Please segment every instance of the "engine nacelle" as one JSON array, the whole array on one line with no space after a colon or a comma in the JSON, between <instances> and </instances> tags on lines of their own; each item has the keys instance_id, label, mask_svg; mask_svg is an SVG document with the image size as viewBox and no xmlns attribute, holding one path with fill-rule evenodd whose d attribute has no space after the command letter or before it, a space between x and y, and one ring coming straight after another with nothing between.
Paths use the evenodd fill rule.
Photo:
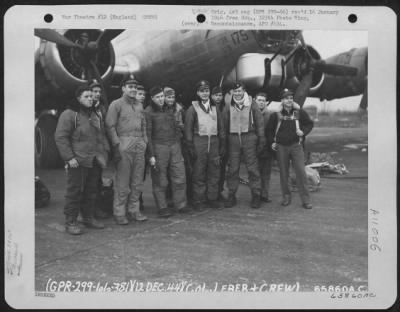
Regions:
<instances>
[{"instance_id":1,"label":"engine nacelle","mask_svg":"<svg viewBox=\"0 0 400 312\"><path fill-rule=\"evenodd\" d=\"M292 90L296 90L300 83L304 75L308 71L310 64L310 59L307 54L306 50L300 48L295 51L294 54L287 63L286 67L287 75L287 79L285 87ZM325 78L325 74L319 71L314 70L313 74L311 86L309 90L309 95L312 96L321 86ZM320 60L321 58L318 52L311 46L307 46L310 53L314 60Z\"/></svg>"},{"instance_id":2,"label":"engine nacelle","mask_svg":"<svg viewBox=\"0 0 400 312\"><path fill-rule=\"evenodd\" d=\"M261 89L269 90L274 89L280 89L285 80L286 73L284 64L285 58L281 55L266 54L260 53L248 53L243 55L239 58L235 67L224 77L223 86L228 89L234 81L239 80L245 84L247 89L251 91L255 91Z\"/></svg>"},{"instance_id":3,"label":"engine nacelle","mask_svg":"<svg viewBox=\"0 0 400 312\"><path fill-rule=\"evenodd\" d=\"M55 144L54 135L57 123L58 114L64 110L67 105L72 103L75 89L82 85L88 84L88 72L89 62L95 62L97 68L100 76L105 85L109 84L115 64L115 56L113 47L109 42L102 44L94 49L90 48L89 44L93 45L100 34L100 30L91 30L73 29L65 32L63 35L73 42L77 42L82 33L86 32L90 40L87 46L90 49L73 48L59 45L43 40L38 43L35 53L35 113L37 118L35 122L35 159L36 165L45 168L57 167L63 165Z\"/></svg>"},{"instance_id":4,"label":"engine nacelle","mask_svg":"<svg viewBox=\"0 0 400 312\"><path fill-rule=\"evenodd\" d=\"M305 50L299 49L289 58L286 56L279 54L250 53L242 55L238 60L236 65L224 78L222 86L228 89L232 83L237 80L242 81L250 92L261 90L267 91L269 100L279 100L280 91L285 87L296 91L305 72L307 72L310 60ZM321 86L324 80L324 74L318 71L314 71L312 84L309 93L311 95L317 91ZM321 56L312 47L308 47L310 52L314 59L319 60Z\"/></svg>"},{"instance_id":5,"label":"engine nacelle","mask_svg":"<svg viewBox=\"0 0 400 312\"><path fill-rule=\"evenodd\" d=\"M73 92L78 86L89 83L82 75L83 67L79 60L79 50L76 48L71 48L57 45L57 44L43 40L41 39L38 52L38 60L41 66L42 72L46 79L57 92L61 92L67 94ZM96 63L100 72L100 75L105 84L110 80L115 62L115 58L114 49L110 43L106 46L99 47L96 58ZM83 30L69 30L63 35L71 40L76 41L76 39ZM92 37L96 38L100 32L96 30L89 30L89 32L93 32Z\"/></svg>"},{"instance_id":6,"label":"engine nacelle","mask_svg":"<svg viewBox=\"0 0 400 312\"><path fill-rule=\"evenodd\" d=\"M322 86L314 96L318 97L322 100L326 99L327 100L359 95L364 93L364 97L366 97L367 88L368 62L368 50L366 46L362 48L355 48L343 53L338 54L325 60L327 64L346 65L358 68L357 75L353 76L335 76L326 74L324 82Z\"/></svg>"}]
</instances>

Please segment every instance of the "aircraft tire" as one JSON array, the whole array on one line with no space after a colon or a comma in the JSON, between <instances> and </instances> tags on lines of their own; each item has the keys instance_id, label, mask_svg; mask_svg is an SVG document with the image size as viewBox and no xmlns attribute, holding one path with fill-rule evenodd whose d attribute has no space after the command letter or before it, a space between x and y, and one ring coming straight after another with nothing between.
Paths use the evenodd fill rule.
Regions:
<instances>
[{"instance_id":1,"label":"aircraft tire","mask_svg":"<svg viewBox=\"0 0 400 312\"><path fill-rule=\"evenodd\" d=\"M40 168L58 168L62 167L63 162L60 156L54 139L54 135L57 124L57 120L51 116L42 116L39 120L35 128L35 165Z\"/></svg>"}]
</instances>

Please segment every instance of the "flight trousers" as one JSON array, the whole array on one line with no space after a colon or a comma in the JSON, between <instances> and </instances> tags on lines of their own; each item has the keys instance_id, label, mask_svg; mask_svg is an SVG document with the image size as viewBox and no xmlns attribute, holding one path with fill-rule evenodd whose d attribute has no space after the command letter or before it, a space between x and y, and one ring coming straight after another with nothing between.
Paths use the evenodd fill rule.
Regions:
<instances>
[{"instance_id":1,"label":"flight trousers","mask_svg":"<svg viewBox=\"0 0 400 312\"><path fill-rule=\"evenodd\" d=\"M140 196L143 191L143 187L144 183L143 179L145 164L145 157L146 143L142 137L124 136L119 138L121 142L119 148L121 159L116 164L116 171L114 187L114 216L118 217L125 216L127 212L134 213L139 212L140 200L139 202Z\"/></svg>"},{"instance_id":2,"label":"flight trousers","mask_svg":"<svg viewBox=\"0 0 400 312\"><path fill-rule=\"evenodd\" d=\"M172 192L172 198L175 208L178 210L186 207L187 203L186 190L186 179L184 161L181 150L180 143L177 142L171 145L165 144L154 144L154 151L156 162L156 167L151 169L153 194L158 210L163 209L168 207L167 203L166 194L167 187L169 183L168 180L169 175Z\"/></svg>"},{"instance_id":3,"label":"flight trousers","mask_svg":"<svg viewBox=\"0 0 400 312\"><path fill-rule=\"evenodd\" d=\"M84 219L89 219L94 217L95 208L95 204L98 188L98 183L101 172L101 168L95 159L94 159L92 168L86 167L68 168L67 175L67 186L65 198L66 200L64 208L64 212L66 219L66 223L76 222L80 210Z\"/></svg>"},{"instance_id":4,"label":"flight trousers","mask_svg":"<svg viewBox=\"0 0 400 312\"><path fill-rule=\"evenodd\" d=\"M192 186L193 184L192 179L193 165L193 161L189 154L188 147L182 139L181 143L182 155L184 160L186 179L186 192L187 200L190 204L192 202L193 196Z\"/></svg>"},{"instance_id":5,"label":"flight trousers","mask_svg":"<svg viewBox=\"0 0 400 312\"><path fill-rule=\"evenodd\" d=\"M227 183L229 194L236 194L239 184L239 174L241 158L242 155L248 171L249 179L249 184L252 194L260 195L261 183L257 153L257 143L258 139L256 134L253 132L248 133L236 134L229 134L228 163L228 172Z\"/></svg>"},{"instance_id":6,"label":"flight trousers","mask_svg":"<svg viewBox=\"0 0 400 312\"><path fill-rule=\"evenodd\" d=\"M208 200L216 201L218 197L218 187L220 176L220 171L221 161L219 153L219 136L210 136L212 137L195 135L193 138L193 142L195 150L195 159L193 163L192 184L193 200L193 204L197 204L204 203Z\"/></svg>"},{"instance_id":7,"label":"flight trousers","mask_svg":"<svg viewBox=\"0 0 400 312\"><path fill-rule=\"evenodd\" d=\"M294 169L296 176L296 182L298 190L301 200L303 204L310 204L310 197L307 178L305 170L304 150L302 144L296 143L287 146L278 144L277 145L277 156L280 172L280 180L282 195L284 199L291 199L291 192L289 186L289 174L290 158L292 161L292 165Z\"/></svg>"},{"instance_id":8,"label":"flight trousers","mask_svg":"<svg viewBox=\"0 0 400 312\"><path fill-rule=\"evenodd\" d=\"M221 193L224 191L224 187L226 176L226 171L228 160L228 155L226 154L221 158L220 173L220 177L218 185L218 192Z\"/></svg>"},{"instance_id":9,"label":"flight trousers","mask_svg":"<svg viewBox=\"0 0 400 312\"><path fill-rule=\"evenodd\" d=\"M268 198L269 198L269 191L271 175L273 161L273 157L272 153L268 152L267 155L258 158L260 168L261 186L261 197Z\"/></svg>"}]
</instances>

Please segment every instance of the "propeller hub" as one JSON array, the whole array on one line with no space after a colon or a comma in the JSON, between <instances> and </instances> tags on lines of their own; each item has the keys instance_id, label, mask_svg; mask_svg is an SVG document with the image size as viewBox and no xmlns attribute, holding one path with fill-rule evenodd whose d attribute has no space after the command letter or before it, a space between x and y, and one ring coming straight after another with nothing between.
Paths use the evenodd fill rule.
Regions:
<instances>
[{"instance_id":1,"label":"propeller hub","mask_svg":"<svg viewBox=\"0 0 400 312\"><path fill-rule=\"evenodd\" d=\"M58 45L61 62L70 74L76 78L82 80L90 80L96 77L95 76L91 63L95 62L100 76L103 76L114 66L115 60L114 52L111 44L104 44L100 45L95 41L100 35L102 31L94 29L84 31L89 35L87 40L82 41L81 30L77 29L70 29L63 35L71 41L80 45L80 47L72 47L74 48Z\"/></svg>"}]
</instances>

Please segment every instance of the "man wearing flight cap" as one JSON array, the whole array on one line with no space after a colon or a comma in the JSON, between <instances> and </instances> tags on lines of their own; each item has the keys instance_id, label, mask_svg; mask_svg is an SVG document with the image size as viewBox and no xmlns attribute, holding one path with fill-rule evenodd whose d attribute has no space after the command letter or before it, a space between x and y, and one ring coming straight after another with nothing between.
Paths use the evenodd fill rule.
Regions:
<instances>
[{"instance_id":1,"label":"man wearing flight cap","mask_svg":"<svg viewBox=\"0 0 400 312\"><path fill-rule=\"evenodd\" d=\"M249 185L252 193L251 208L261 208L260 196L261 184L258 160L258 154L263 153L266 142L264 131L263 117L256 103L253 103L250 97L245 90L244 84L237 80L232 87L232 94L231 98L227 96L223 114L226 134L228 134L228 173L227 184L229 193L228 198L225 203L225 207L229 208L235 206L237 202L236 194L239 184L239 174L241 158L242 154L249 174Z\"/></svg>"},{"instance_id":2,"label":"man wearing flight cap","mask_svg":"<svg viewBox=\"0 0 400 312\"><path fill-rule=\"evenodd\" d=\"M151 170L153 194L158 210L159 217L170 217L173 213L167 204L166 196L166 192L168 184L168 174L170 174L173 202L175 207L179 212L183 213L188 211L186 193L186 180L184 162L181 151L179 128L174 114L169 111L164 102L165 98L162 87L156 86L150 89L150 94L152 102L145 110L147 125L147 136L149 141L146 156L151 166Z\"/></svg>"},{"instance_id":3,"label":"man wearing flight cap","mask_svg":"<svg viewBox=\"0 0 400 312\"><path fill-rule=\"evenodd\" d=\"M221 114L219 110L210 100L210 86L208 81L203 80L196 83L197 96L197 100L192 102L185 115L185 140L193 159L192 187L193 195L193 205L195 210L204 210L206 204L212 208L220 208L220 204L218 201L218 186L220 174L221 157L225 155L225 136Z\"/></svg>"},{"instance_id":4,"label":"man wearing flight cap","mask_svg":"<svg viewBox=\"0 0 400 312\"><path fill-rule=\"evenodd\" d=\"M184 115L183 108L180 104L176 102L176 93L174 89L168 86L163 87L163 91L165 98L165 111L170 113L175 116L177 129L178 140L181 145L182 154L184 157L182 142L183 138L183 134L184 124L183 125ZM172 192L172 186L170 174L168 174L168 185L166 193L168 205L169 207L173 207ZM192 188L186 185L187 196L188 194L188 190ZM185 178L188 178L187 173Z\"/></svg>"},{"instance_id":5,"label":"man wearing flight cap","mask_svg":"<svg viewBox=\"0 0 400 312\"><path fill-rule=\"evenodd\" d=\"M127 76L121 81L122 97L116 100L111 103L107 114L106 121L107 128L114 150L114 160L116 163L116 176L114 186L115 190L114 195L114 215L116 223L120 225L125 225L129 223L129 220L144 221L148 218L141 214L139 207L140 205L139 198L143 190L143 181L145 154L147 144L146 125L144 114L142 109L136 100L137 82L133 76Z\"/></svg>"},{"instance_id":6,"label":"man wearing flight cap","mask_svg":"<svg viewBox=\"0 0 400 312\"><path fill-rule=\"evenodd\" d=\"M271 115L267 127L268 142L270 142L272 149L276 151L280 172L280 181L283 200L281 206L288 206L291 202L291 194L289 186L289 166L291 158L296 177L297 186L301 199L303 208L308 209L312 208L307 182L307 178L305 170L304 144L305 137L309 134L313 127L313 122L307 113L302 109L297 109L293 100L293 92L288 89L284 89L281 95L282 105L282 110Z\"/></svg>"},{"instance_id":7,"label":"man wearing flight cap","mask_svg":"<svg viewBox=\"0 0 400 312\"><path fill-rule=\"evenodd\" d=\"M167 86L163 88L165 98L166 110L174 114L176 119L178 129L178 135L180 140L181 148L182 155L184 159L185 170L186 180L186 193L188 204L190 204L192 200L192 166L186 143L184 137L184 119L185 111L182 105L176 101L176 93L174 89ZM172 190L171 189L171 183L169 184L167 191L167 197L168 205L171 205ZM169 183L170 181L170 176L168 177Z\"/></svg>"},{"instance_id":8,"label":"man wearing flight cap","mask_svg":"<svg viewBox=\"0 0 400 312\"><path fill-rule=\"evenodd\" d=\"M177 124L178 129L178 133L179 138L183 138L183 131L184 127L183 120L184 119L183 108L180 104L176 102L176 93L174 89L170 87L164 87L163 92L164 92L165 100L165 107L166 111L171 113L174 114Z\"/></svg>"}]
</instances>

